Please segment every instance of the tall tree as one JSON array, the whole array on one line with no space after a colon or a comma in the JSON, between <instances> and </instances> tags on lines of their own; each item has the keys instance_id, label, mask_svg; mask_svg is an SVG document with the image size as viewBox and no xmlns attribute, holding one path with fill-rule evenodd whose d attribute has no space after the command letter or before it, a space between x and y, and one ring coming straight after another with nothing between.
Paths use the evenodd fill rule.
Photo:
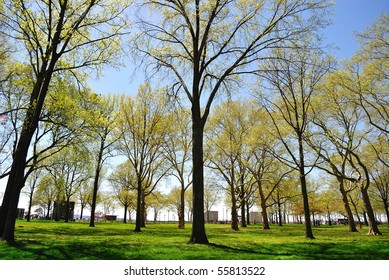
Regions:
<instances>
[{"instance_id":1,"label":"tall tree","mask_svg":"<svg viewBox=\"0 0 389 280\"><path fill-rule=\"evenodd\" d=\"M67 0L59 1L51 0L47 1L39 0L19 0L7 2L0 16L0 20L7 28L6 33L24 48L24 53L28 54L33 79L28 106L15 152L0 213L0 234L2 239L13 242L16 217L16 210L21 190L24 185L24 171L26 164L26 159L33 134L36 130L49 87L53 76L65 71L69 71L77 77L77 69L101 65L112 60L119 49L119 36L125 32L127 23L122 16L128 5L127 1L119 2L92 0Z\"/></svg>"},{"instance_id":2,"label":"tall tree","mask_svg":"<svg viewBox=\"0 0 389 280\"><path fill-rule=\"evenodd\" d=\"M389 135L389 102L387 96L389 88L389 12L384 12L366 31L356 34L361 46L357 51L353 59L362 65L362 90L356 91L358 101L360 105L365 112L371 124L384 134Z\"/></svg>"},{"instance_id":3,"label":"tall tree","mask_svg":"<svg viewBox=\"0 0 389 280\"><path fill-rule=\"evenodd\" d=\"M95 172L93 184L93 191L91 209L91 214L89 226L94 228L95 216L95 212L97 200L97 195L102 175L102 169L108 158L112 156L113 146L117 140L118 136L113 136L114 128L116 124L118 105L118 97L108 95L106 96L97 98L92 104L92 109L96 109L89 120L89 135L92 140L92 144L90 145L91 153L95 155Z\"/></svg>"},{"instance_id":4,"label":"tall tree","mask_svg":"<svg viewBox=\"0 0 389 280\"><path fill-rule=\"evenodd\" d=\"M247 157L247 152L245 140L249 135L251 127L250 120L252 109L250 101L247 100L243 101L228 101L216 106L214 114L211 118L206 131L207 143L207 147L206 151L207 157L207 166L217 171L228 184L227 192L229 193L231 201L231 228L238 231L238 204L242 202L241 198L244 198L244 186L246 182L246 175L247 171L243 163Z\"/></svg>"},{"instance_id":5,"label":"tall tree","mask_svg":"<svg viewBox=\"0 0 389 280\"><path fill-rule=\"evenodd\" d=\"M274 51L275 55L284 59L282 60L274 60L269 63L267 71L259 72L268 90L262 97L265 109L271 118L276 131L289 156L284 162L299 172L304 209L305 227L305 234L306 238L315 239L311 227L307 182L306 176L309 173L307 159L307 151L304 140L308 131L309 121L308 114L311 109L311 105L313 97L317 90L317 86L319 82L329 69L329 60L314 48L309 51L309 46L313 47L314 40L307 42L301 42L301 48L287 51L279 50ZM289 129L288 133L284 132Z\"/></svg>"},{"instance_id":6,"label":"tall tree","mask_svg":"<svg viewBox=\"0 0 389 280\"><path fill-rule=\"evenodd\" d=\"M134 98L124 96L120 102L120 109L121 115L118 120L118 126L116 131L120 136L116 146L119 152L127 158L135 172L136 180L137 203L136 222L135 232L140 232L145 220L145 200L146 196L151 194L159 182L165 175L168 170L166 165L166 161L163 157L163 147L166 142L166 134L168 130L169 124L166 120L167 112L168 108L162 90L153 90L148 83L140 86L137 96Z\"/></svg>"},{"instance_id":7,"label":"tall tree","mask_svg":"<svg viewBox=\"0 0 389 280\"><path fill-rule=\"evenodd\" d=\"M349 194L355 186L348 188L347 181L355 182L354 171L348 160L351 157L350 150L358 148L361 135L358 131L358 127L362 125L363 119L363 115L357 106L352 103L352 98L348 92L338 85L345 82L348 79L345 70L331 73L323 82L321 88L321 94L315 99L313 107L313 115L312 119L317 128L307 140L308 143L316 152L320 156L321 160L317 165L318 168L325 171L336 178L342 198L343 203L349 223L349 231L353 232L357 231L355 222L350 203Z\"/></svg>"},{"instance_id":8,"label":"tall tree","mask_svg":"<svg viewBox=\"0 0 389 280\"><path fill-rule=\"evenodd\" d=\"M179 106L177 109L173 111L169 117L170 121L170 129L166 138L167 142L164 146L165 151L164 155L171 165L171 170L169 174L177 179L180 185L180 204L178 214L178 229L185 229L185 193L192 183L191 174L192 174L192 170L188 163L191 161L191 145L192 143L190 135L190 113Z\"/></svg>"},{"instance_id":9,"label":"tall tree","mask_svg":"<svg viewBox=\"0 0 389 280\"><path fill-rule=\"evenodd\" d=\"M154 73L166 70L166 74L170 75L171 89L176 95L183 93L190 102L192 119L193 193L193 224L190 242L195 243L208 243L204 225L204 175L203 142L204 128L212 106L216 96L230 92L232 84L236 82L239 75L248 73L251 66L259 59L266 59L268 50L274 48L282 41L299 41L305 32L315 29L323 23L323 13L328 5L327 1L307 1L303 0L293 1L259 1L205 0L185 1L175 0L167 1L146 1L142 7L148 8L162 16L139 20L142 32L137 45L138 50L151 60L151 72Z\"/></svg>"},{"instance_id":10,"label":"tall tree","mask_svg":"<svg viewBox=\"0 0 389 280\"><path fill-rule=\"evenodd\" d=\"M389 227L389 171L388 167L379 160L376 160L370 170L370 174L372 179L372 185L373 189L372 191L377 199L379 199L382 204L387 218L387 223ZM388 154L385 156L388 157Z\"/></svg>"},{"instance_id":11,"label":"tall tree","mask_svg":"<svg viewBox=\"0 0 389 280\"><path fill-rule=\"evenodd\" d=\"M337 178L348 218L353 222L353 218L347 205L350 197L344 186L346 180L354 183L354 187L359 186L370 222L370 233L379 233L368 193L368 189L370 185L370 178L367 163L369 159L364 151L369 140L369 135L372 129L368 124L366 116L355 101L355 93L362 90L358 77L357 68L354 63L346 63L344 68L331 74L325 82L322 89L321 98L316 101L321 101L314 111L314 122L319 129L316 134L321 134L321 137L313 137L318 145L310 145L319 151L318 146L321 146L319 154L329 168L324 169ZM350 224L350 231L355 231L355 225ZM319 168L323 168L323 165L318 165Z\"/></svg>"}]
</instances>

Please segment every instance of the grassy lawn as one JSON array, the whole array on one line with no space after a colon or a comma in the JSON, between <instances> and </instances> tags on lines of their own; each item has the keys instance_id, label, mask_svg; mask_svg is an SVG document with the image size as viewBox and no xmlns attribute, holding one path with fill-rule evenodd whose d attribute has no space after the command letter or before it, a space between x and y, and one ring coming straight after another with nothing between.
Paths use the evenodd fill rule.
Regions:
<instances>
[{"instance_id":1,"label":"grassy lawn","mask_svg":"<svg viewBox=\"0 0 389 280\"><path fill-rule=\"evenodd\" d=\"M90 228L87 223L75 222L66 224L62 222L42 221L17 221L16 236L17 242L12 246L4 242L0 242L0 259L60 259L70 260L93 259L110 260L139 259L143 260L150 259L176 260L181 259L239 259L302 260L323 259L350 260L389 259L389 227L381 226L382 236L366 236L366 226L359 233L349 233L346 226L323 226L314 228L315 240L304 239L304 225L286 225L282 227L273 225L271 230L263 231L259 225L253 225L236 232L231 231L228 225L205 225L210 245L187 244L191 231L191 225L187 224L185 230L178 230L175 224L148 224L141 233L134 233L134 224L110 223L97 223L95 228Z\"/></svg>"}]
</instances>

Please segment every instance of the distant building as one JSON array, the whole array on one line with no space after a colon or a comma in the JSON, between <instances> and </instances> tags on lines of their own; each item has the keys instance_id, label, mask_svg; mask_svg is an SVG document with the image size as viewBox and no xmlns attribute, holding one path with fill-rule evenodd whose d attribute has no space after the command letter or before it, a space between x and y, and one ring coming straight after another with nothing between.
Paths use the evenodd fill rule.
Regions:
<instances>
[{"instance_id":1,"label":"distant building","mask_svg":"<svg viewBox=\"0 0 389 280\"><path fill-rule=\"evenodd\" d=\"M64 201L60 201L62 202L54 202L53 215L52 219L58 221L60 220L64 220L66 216L67 207L66 206L66 202ZM70 202L69 205L68 220L74 220L74 212L75 202Z\"/></svg>"},{"instance_id":2,"label":"distant building","mask_svg":"<svg viewBox=\"0 0 389 280\"><path fill-rule=\"evenodd\" d=\"M217 223L218 221L218 211L206 211L204 214L204 218L206 222L211 223Z\"/></svg>"},{"instance_id":3,"label":"distant building","mask_svg":"<svg viewBox=\"0 0 389 280\"><path fill-rule=\"evenodd\" d=\"M249 214L250 222L255 224L258 223L262 223L263 221L263 217L261 213L262 212L250 212Z\"/></svg>"},{"instance_id":4,"label":"distant building","mask_svg":"<svg viewBox=\"0 0 389 280\"><path fill-rule=\"evenodd\" d=\"M17 208L17 218L19 219L23 219L24 217L25 209L23 208Z\"/></svg>"},{"instance_id":5,"label":"distant building","mask_svg":"<svg viewBox=\"0 0 389 280\"><path fill-rule=\"evenodd\" d=\"M117 219L117 215L106 215L104 216L105 220L110 221L116 221Z\"/></svg>"}]
</instances>

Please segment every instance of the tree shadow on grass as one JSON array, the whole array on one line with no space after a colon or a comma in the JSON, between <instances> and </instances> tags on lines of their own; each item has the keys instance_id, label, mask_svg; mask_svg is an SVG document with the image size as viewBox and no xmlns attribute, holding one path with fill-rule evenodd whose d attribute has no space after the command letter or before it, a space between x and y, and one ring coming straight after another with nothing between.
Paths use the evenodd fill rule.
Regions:
<instances>
[{"instance_id":1,"label":"tree shadow on grass","mask_svg":"<svg viewBox=\"0 0 389 280\"><path fill-rule=\"evenodd\" d=\"M266 259L270 260L277 259L290 259L293 255L293 253L285 252L278 252L278 251L268 247L260 245L251 246L250 248L235 247L222 244L211 243L207 244L212 248L214 248L222 251L221 259Z\"/></svg>"},{"instance_id":2,"label":"tree shadow on grass","mask_svg":"<svg viewBox=\"0 0 389 280\"><path fill-rule=\"evenodd\" d=\"M33 240L27 240L25 241L14 242L8 245L14 249L15 248L14 259L24 259L47 260L80 260L85 259L94 260L116 260L125 259L121 246L110 246L106 244L94 244L87 246L82 242L68 242L65 244L55 245L57 244L47 244Z\"/></svg>"}]
</instances>

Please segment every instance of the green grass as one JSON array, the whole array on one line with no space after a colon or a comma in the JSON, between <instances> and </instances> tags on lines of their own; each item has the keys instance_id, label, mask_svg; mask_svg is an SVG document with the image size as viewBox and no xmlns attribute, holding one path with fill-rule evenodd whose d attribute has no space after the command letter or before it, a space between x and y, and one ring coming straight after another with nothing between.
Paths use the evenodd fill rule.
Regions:
<instances>
[{"instance_id":1,"label":"green grass","mask_svg":"<svg viewBox=\"0 0 389 280\"><path fill-rule=\"evenodd\" d=\"M139 233L133 232L134 225L118 223L97 223L95 228L90 228L87 223L76 222L67 224L62 222L42 221L18 221L16 227L16 243L12 245L0 241L0 259L43 259L88 260L160 259L166 260L189 259L239 259L302 260L323 259L350 260L389 259L389 227L381 226L382 236L366 236L367 227L356 233L349 233L346 226L323 226L314 228L315 240L304 239L304 225L287 225L280 227L273 225L272 229L264 231L257 225L253 225L236 232L231 231L228 225L205 225L210 245L188 244L192 226L188 223L185 230L178 230L175 224L149 224Z\"/></svg>"}]
</instances>

